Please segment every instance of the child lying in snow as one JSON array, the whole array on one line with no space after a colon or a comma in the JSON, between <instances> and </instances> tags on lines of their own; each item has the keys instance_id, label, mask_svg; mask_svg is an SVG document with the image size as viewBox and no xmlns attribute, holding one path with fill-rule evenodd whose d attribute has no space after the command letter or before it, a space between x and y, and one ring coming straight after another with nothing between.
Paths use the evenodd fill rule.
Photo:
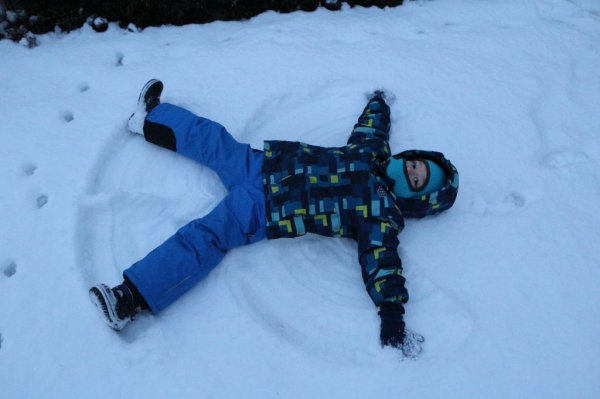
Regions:
<instances>
[{"instance_id":1,"label":"child lying in snow","mask_svg":"<svg viewBox=\"0 0 600 399\"><path fill-rule=\"evenodd\" d=\"M358 244L358 257L367 292L379 310L381 321L380 338L382 344L400 348L407 357L421 352L422 337L405 329L403 314L408 297L397 247L399 243L397 236L404 226L403 217L422 217L446 210L454 204L458 188L458 174L454 166L439 152L412 150L391 156L389 145L390 113L383 91L374 92L354 127L346 146L326 148L290 141L265 141L263 152L237 142L221 125L173 105L159 102L164 84L154 79L145 84L139 96L137 109L129 121L129 130L144 136L147 141L177 152L209 167L216 172L229 192L219 205L204 217L190 222L145 257L124 271L124 282L113 288L100 284L90 289L90 297L112 329L121 330L139 311L147 309L157 314L203 279L221 260L229 249L266 239L301 236L308 232L329 236L353 238Z\"/></svg>"}]
</instances>

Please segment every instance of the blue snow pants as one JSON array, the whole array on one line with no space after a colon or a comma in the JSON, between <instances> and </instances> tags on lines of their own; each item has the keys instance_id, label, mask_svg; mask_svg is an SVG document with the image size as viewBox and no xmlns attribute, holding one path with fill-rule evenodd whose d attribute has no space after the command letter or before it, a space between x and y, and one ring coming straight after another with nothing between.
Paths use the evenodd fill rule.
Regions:
<instances>
[{"instance_id":1,"label":"blue snow pants","mask_svg":"<svg viewBox=\"0 0 600 399\"><path fill-rule=\"evenodd\" d=\"M198 116L182 108L169 104L160 104L147 115L144 126L144 135L147 141L175 151L214 170L229 192L227 196L206 216L192 221L181 228L172 236L142 259L124 271L124 276L132 282L146 301L152 313L157 314L194 286L216 267L229 249L256 242L266 237L265 199L262 182L263 152L253 149L247 144L238 143L220 124Z\"/></svg>"}]
</instances>

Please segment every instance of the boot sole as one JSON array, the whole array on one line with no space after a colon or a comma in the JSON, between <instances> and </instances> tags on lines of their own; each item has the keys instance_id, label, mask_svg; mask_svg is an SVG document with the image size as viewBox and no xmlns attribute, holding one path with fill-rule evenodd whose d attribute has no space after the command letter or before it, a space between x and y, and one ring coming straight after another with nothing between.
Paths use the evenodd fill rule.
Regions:
<instances>
[{"instance_id":1,"label":"boot sole","mask_svg":"<svg viewBox=\"0 0 600 399\"><path fill-rule=\"evenodd\" d=\"M143 128L145 119L148 113L147 104L147 96L151 89L156 85L156 93L159 98L164 88L163 83L157 79L151 79L143 86L138 97L136 109L133 114L131 114L127 123L128 129L132 132L144 136Z\"/></svg>"},{"instance_id":2,"label":"boot sole","mask_svg":"<svg viewBox=\"0 0 600 399\"><path fill-rule=\"evenodd\" d=\"M160 85L160 90L159 88L157 97L160 97L162 93L164 86L162 82L160 80L156 79L151 79L144 85L140 92L140 94L138 98L138 108L143 105L143 109L146 109L146 100L147 102L146 96L150 90L151 87L156 84Z\"/></svg>"},{"instance_id":3,"label":"boot sole","mask_svg":"<svg viewBox=\"0 0 600 399\"><path fill-rule=\"evenodd\" d=\"M108 305L110 295L112 295L110 288L103 284L99 284L101 285L93 287L89 290L89 294L91 302L100 310L103 315L103 320L113 329L117 331L121 331L125 325L117 322L118 318L114 311L112 307Z\"/></svg>"}]
</instances>

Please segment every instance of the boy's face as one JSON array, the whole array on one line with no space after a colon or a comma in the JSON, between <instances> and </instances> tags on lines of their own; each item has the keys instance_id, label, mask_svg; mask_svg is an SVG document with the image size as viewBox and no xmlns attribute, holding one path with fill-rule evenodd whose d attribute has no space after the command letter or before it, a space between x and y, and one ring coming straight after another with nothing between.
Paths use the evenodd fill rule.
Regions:
<instances>
[{"instance_id":1,"label":"boy's face","mask_svg":"<svg viewBox=\"0 0 600 399\"><path fill-rule=\"evenodd\" d=\"M426 164L424 160L418 159L409 159L404 162L405 173L410 186L413 191L420 191L424 188L428 181L428 175L429 171Z\"/></svg>"}]
</instances>

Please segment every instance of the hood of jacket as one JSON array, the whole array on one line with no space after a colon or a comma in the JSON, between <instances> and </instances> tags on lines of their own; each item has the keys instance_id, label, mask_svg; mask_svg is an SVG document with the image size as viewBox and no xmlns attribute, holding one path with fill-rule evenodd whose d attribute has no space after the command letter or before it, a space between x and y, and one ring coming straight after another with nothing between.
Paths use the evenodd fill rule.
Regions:
<instances>
[{"instance_id":1,"label":"hood of jacket","mask_svg":"<svg viewBox=\"0 0 600 399\"><path fill-rule=\"evenodd\" d=\"M452 207L456 199L459 186L459 176L456 168L441 152L421 150L406 150L394 156L409 159L426 159L434 162L444 170L446 174L445 184L438 190L422 196L418 198L408 198L396 197L396 201L400 208L405 218L420 218L436 214Z\"/></svg>"}]
</instances>

